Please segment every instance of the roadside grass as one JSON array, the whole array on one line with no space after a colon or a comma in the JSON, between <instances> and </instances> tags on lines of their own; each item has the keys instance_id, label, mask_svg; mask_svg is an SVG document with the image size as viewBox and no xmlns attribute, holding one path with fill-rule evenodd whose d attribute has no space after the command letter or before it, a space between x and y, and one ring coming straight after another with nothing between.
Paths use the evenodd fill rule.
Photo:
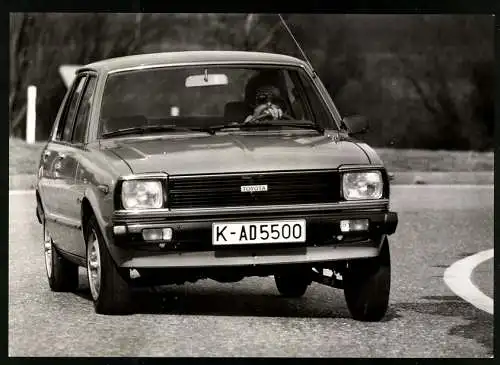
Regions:
<instances>
[{"instance_id":1,"label":"roadside grass","mask_svg":"<svg viewBox=\"0 0 500 365\"><path fill-rule=\"evenodd\" d=\"M494 171L494 152L455 151L435 150L402 149L400 150L380 148L375 149L390 172L416 171L423 172L490 172Z\"/></svg>"},{"instance_id":2,"label":"roadside grass","mask_svg":"<svg viewBox=\"0 0 500 365\"><path fill-rule=\"evenodd\" d=\"M472 172L485 171L490 172L494 170L494 152L442 151L416 150L398 150L381 148L376 150L390 172L416 171L423 172ZM38 142L30 146L21 139L9 138L9 175L26 174L36 174L41 151L46 142Z\"/></svg>"}]
</instances>

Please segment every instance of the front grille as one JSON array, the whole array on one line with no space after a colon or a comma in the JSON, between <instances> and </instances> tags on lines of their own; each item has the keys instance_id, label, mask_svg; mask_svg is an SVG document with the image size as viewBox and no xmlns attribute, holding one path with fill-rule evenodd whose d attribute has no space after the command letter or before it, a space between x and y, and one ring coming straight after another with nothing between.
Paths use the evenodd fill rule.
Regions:
<instances>
[{"instance_id":1,"label":"front grille","mask_svg":"<svg viewBox=\"0 0 500 365\"><path fill-rule=\"evenodd\" d=\"M169 192L168 201L170 209L191 208L232 207L243 206L270 205L295 204L326 203L337 202L340 197L339 176L337 171L304 171L296 172L258 173L236 175L232 174L224 175L182 176L169 176ZM260 192L241 192L241 185L267 185L269 190Z\"/></svg>"}]
</instances>

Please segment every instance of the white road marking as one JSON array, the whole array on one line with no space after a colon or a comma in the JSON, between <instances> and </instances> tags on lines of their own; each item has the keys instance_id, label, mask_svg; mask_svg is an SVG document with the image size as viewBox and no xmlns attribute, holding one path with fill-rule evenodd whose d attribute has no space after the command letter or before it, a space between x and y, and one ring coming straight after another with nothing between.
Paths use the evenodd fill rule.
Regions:
<instances>
[{"instance_id":1,"label":"white road marking","mask_svg":"<svg viewBox=\"0 0 500 365\"><path fill-rule=\"evenodd\" d=\"M478 265L494 256L494 249L488 249L490 250L481 251L473 255L467 257L456 262L446 269L444 273L444 281L455 294L476 307L493 315L493 299L487 296L478 289L471 281L471 276L473 271Z\"/></svg>"},{"instance_id":2,"label":"white road marking","mask_svg":"<svg viewBox=\"0 0 500 365\"><path fill-rule=\"evenodd\" d=\"M23 195L34 194L35 192L35 190L9 190L9 195Z\"/></svg>"}]
</instances>

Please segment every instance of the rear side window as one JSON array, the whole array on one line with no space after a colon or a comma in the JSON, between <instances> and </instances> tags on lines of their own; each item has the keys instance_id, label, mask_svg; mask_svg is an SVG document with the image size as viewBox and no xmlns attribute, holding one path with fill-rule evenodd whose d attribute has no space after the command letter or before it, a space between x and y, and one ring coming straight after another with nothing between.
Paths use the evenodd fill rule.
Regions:
<instances>
[{"instance_id":1,"label":"rear side window","mask_svg":"<svg viewBox=\"0 0 500 365\"><path fill-rule=\"evenodd\" d=\"M71 140L73 128L73 123L74 121L79 99L84 86L86 77L81 77L77 82L76 88L70 98L68 106L64 114L59 127L56 139L69 142Z\"/></svg>"},{"instance_id":2,"label":"rear side window","mask_svg":"<svg viewBox=\"0 0 500 365\"><path fill-rule=\"evenodd\" d=\"M86 131L87 131L88 125L89 116L91 107L92 97L94 93L96 82L96 77L92 76L94 77L90 77L81 100L80 104L76 118L72 141L74 143L84 143Z\"/></svg>"}]
</instances>

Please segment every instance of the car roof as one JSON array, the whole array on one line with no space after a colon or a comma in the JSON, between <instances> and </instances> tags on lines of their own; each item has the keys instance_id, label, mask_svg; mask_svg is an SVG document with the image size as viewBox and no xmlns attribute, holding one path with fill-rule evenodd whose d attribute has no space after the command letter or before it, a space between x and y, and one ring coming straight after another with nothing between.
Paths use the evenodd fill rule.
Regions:
<instances>
[{"instance_id":1,"label":"car roof","mask_svg":"<svg viewBox=\"0 0 500 365\"><path fill-rule=\"evenodd\" d=\"M246 63L279 64L301 66L308 66L305 62L297 58L291 56L280 54L260 52L234 51L183 51L181 52L169 52L141 54L107 59L89 64L81 67L78 72L86 70L93 70L102 73L107 73L123 69L174 64L207 63L215 63L219 62L226 63Z\"/></svg>"}]
</instances>

